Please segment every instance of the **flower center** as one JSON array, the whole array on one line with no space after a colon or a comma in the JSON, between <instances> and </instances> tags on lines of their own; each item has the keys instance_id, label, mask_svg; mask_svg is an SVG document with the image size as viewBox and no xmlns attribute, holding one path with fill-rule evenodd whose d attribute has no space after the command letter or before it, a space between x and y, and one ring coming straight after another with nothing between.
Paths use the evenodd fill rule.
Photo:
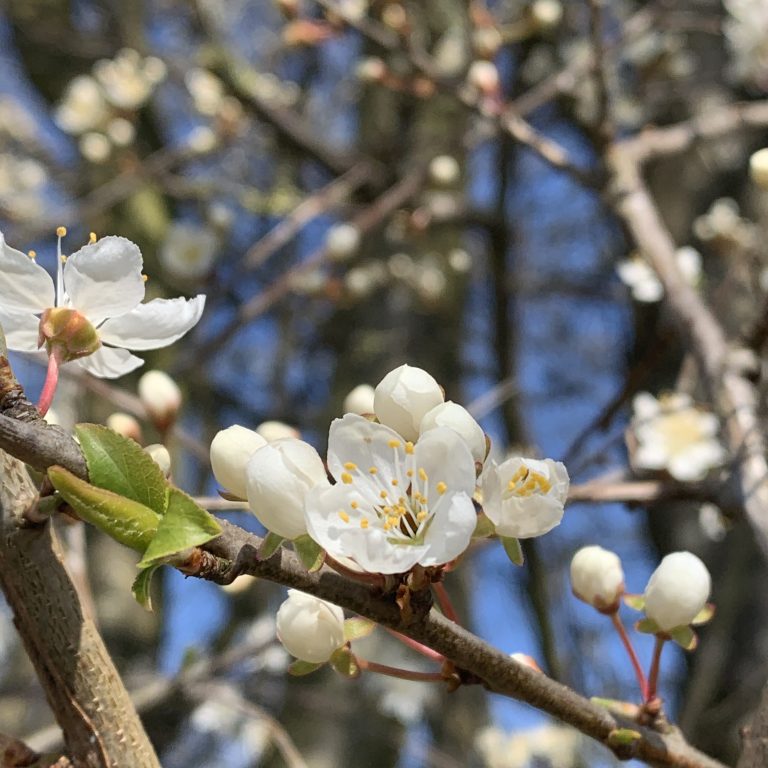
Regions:
<instances>
[{"instance_id":1,"label":"flower center","mask_svg":"<svg viewBox=\"0 0 768 768\"><path fill-rule=\"evenodd\" d=\"M535 471L523 464L519 468L512 476L508 482L504 495L505 500L512 497L526 498L535 495L545 495L552 489L552 485L548 478L543 474Z\"/></svg>"}]
</instances>

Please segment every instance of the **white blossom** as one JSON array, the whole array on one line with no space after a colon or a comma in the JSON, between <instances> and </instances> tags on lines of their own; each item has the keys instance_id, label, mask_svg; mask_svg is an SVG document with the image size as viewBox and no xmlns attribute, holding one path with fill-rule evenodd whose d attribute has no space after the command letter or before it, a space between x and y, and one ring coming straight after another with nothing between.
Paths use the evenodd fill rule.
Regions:
<instances>
[{"instance_id":1,"label":"white blossom","mask_svg":"<svg viewBox=\"0 0 768 768\"><path fill-rule=\"evenodd\" d=\"M351 223L343 222L331 227L326 234L325 243L325 248L329 259L336 262L343 262L353 257L360 247L361 237L361 233L359 227Z\"/></svg>"},{"instance_id":2,"label":"white blossom","mask_svg":"<svg viewBox=\"0 0 768 768\"><path fill-rule=\"evenodd\" d=\"M256 517L269 531L288 539L294 539L307 532L304 514L305 499L311 490L328 488L329 484L323 463L316 450L307 443L295 438L281 438L256 450L248 462L246 468L246 485L249 507Z\"/></svg>"},{"instance_id":3,"label":"white blossom","mask_svg":"<svg viewBox=\"0 0 768 768\"><path fill-rule=\"evenodd\" d=\"M689 625L697 615L705 606L711 590L711 577L704 563L695 554L685 551L668 554L662 561L652 575L645 589L645 612L648 618L654 621L661 631L667 632L681 626Z\"/></svg>"},{"instance_id":4,"label":"white blossom","mask_svg":"<svg viewBox=\"0 0 768 768\"><path fill-rule=\"evenodd\" d=\"M469 448L475 461L483 463L486 457L487 449L485 434L479 424L464 407L452 401L447 401L436 406L425 414L420 424L420 435L424 435L428 430L438 427L446 427L451 429L461 436Z\"/></svg>"},{"instance_id":5,"label":"white blossom","mask_svg":"<svg viewBox=\"0 0 768 768\"><path fill-rule=\"evenodd\" d=\"M168 425L174 421L182 404L182 393L177 383L165 372L158 370L151 370L144 373L139 379L137 387L139 397L152 420L159 424Z\"/></svg>"},{"instance_id":6,"label":"white blossom","mask_svg":"<svg viewBox=\"0 0 768 768\"><path fill-rule=\"evenodd\" d=\"M239 425L233 425L216 433L210 447L210 458L212 470L215 478L219 485L242 500L247 497L246 467L253 454L260 448L267 444L266 440L256 432Z\"/></svg>"},{"instance_id":7,"label":"white blossom","mask_svg":"<svg viewBox=\"0 0 768 768\"><path fill-rule=\"evenodd\" d=\"M665 469L672 477L683 482L702 480L711 469L721 466L727 458L727 453L718 438L719 422L715 415L695 407L687 395L676 393L662 395L658 400L646 391L636 395L633 401L633 416L630 427L638 445L631 455L632 465L638 469L657 470Z\"/></svg>"},{"instance_id":8,"label":"white blossom","mask_svg":"<svg viewBox=\"0 0 768 768\"><path fill-rule=\"evenodd\" d=\"M355 413L361 415L374 413L374 388L368 384L360 384L352 389L345 398L343 404L343 413Z\"/></svg>"},{"instance_id":9,"label":"white blossom","mask_svg":"<svg viewBox=\"0 0 768 768\"><path fill-rule=\"evenodd\" d=\"M46 270L25 254L8 246L0 233L0 319L9 348L23 352L34 352L38 350L39 315L54 307L72 308L84 316L97 332L101 345L96 351L73 362L95 376L106 378L118 378L142 365L143 361L127 350L151 350L169 345L189 331L200 319L205 303L204 294L191 299L157 299L144 303L145 283L141 272L143 263L139 248L126 238L109 236L85 246L66 259L59 258L56 287Z\"/></svg>"},{"instance_id":10,"label":"white blossom","mask_svg":"<svg viewBox=\"0 0 768 768\"><path fill-rule=\"evenodd\" d=\"M616 270L619 277L630 289L633 298L637 301L645 303L653 303L661 300L664 294L664 289L655 272L642 256L636 254L616 265ZM676 259L678 267L683 276L690 285L695 286L699 281L701 274L701 256L695 249L689 246L684 246L676 251Z\"/></svg>"},{"instance_id":11,"label":"white blossom","mask_svg":"<svg viewBox=\"0 0 768 768\"><path fill-rule=\"evenodd\" d=\"M344 616L341 608L331 603L296 590L288 590L288 597L279 608L276 618L276 629L278 638L289 653L300 660L312 663L323 663L329 660L335 651L345 644L344 633Z\"/></svg>"},{"instance_id":12,"label":"white blossom","mask_svg":"<svg viewBox=\"0 0 768 768\"><path fill-rule=\"evenodd\" d=\"M513 457L498 465L493 461L487 466L482 478L483 508L487 516L494 524L500 537L529 538L543 535L559 524L562 518L569 485L569 476L564 465L551 459L539 460Z\"/></svg>"},{"instance_id":13,"label":"white blossom","mask_svg":"<svg viewBox=\"0 0 768 768\"><path fill-rule=\"evenodd\" d=\"M207 227L185 222L175 222L169 229L159 253L160 264L171 279L182 280L199 280L209 273L214 263L218 246L218 240L215 234Z\"/></svg>"},{"instance_id":14,"label":"white blossom","mask_svg":"<svg viewBox=\"0 0 768 768\"><path fill-rule=\"evenodd\" d=\"M736 79L756 86L763 89L768 89L768 4L763 0L725 0L724 5L728 15L723 25L725 34L733 59L733 73Z\"/></svg>"},{"instance_id":15,"label":"white blossom","mask_svg":"<svg viewBox=\"0 0 768 768\"><path fill-rule=\"evenodd\" d=\"M118 109L137 109L148 99L157 84L164 78L166 71L164 63L155 57L143 57L134 49L125 48L119 51L113 59L104 59L95 63L93 68L94 76L101 86L107 100Z\"/></svg>"},{"instance_id":16,"label":"white blossom","mask_svg":"<svg viewBox=\"0 0 768 768\"><path fill-rule=\"evenodd\" d=\"M578 550L572 559L570 567L570 575L573 592L578 598L600 610L616 608L620 597L624 590L624 575L620 559L617 554L597 546L587 546Z\"/></svg>"},{"instance_id":17,"label":"white blossom","mask_svg":"<svg viewBox=\"0 0 768 768\"><path fill-rule=\"evenodd\" d=\"M132 439L138 442L142 442L142 430L140 424L134 416L123 412L113 412L106 420L106 426L121 435Z\"/></svg>"},{"instance_id":18,"label":"white blossom","mask_svg":"<svg viewBox=\"0 0 768 768\"><path fill-rule=\"evenodd\" d=\"M380 573L403 573L417 565L436 566L457 558L469 544L477 520L472 499L475 484L475 466L470 452L463 440L452 430L442 427L431 429L414 444L387 426L375 423L355 414L348 414L332 423L329 436L328 467L336 482L334 486L315 488L306 498L306 524L309 535L335 558L350 558L366 571Z\"/></svg>"},{"instance_id":19,"label":"white blossom","mask_svg":"<svg viewBox=\"0 0 768 768\"><path fill-rule=\"evenodd\" d=\"M438 155L431 160L429 164L429 174L431 181L435 184L442 186L451 186L457 183L460 177L461 169L459 164L455 157L448 155Z\"/></svg>"},{"instance_id":20,"label":"white blossom","mask_svg":"<svg viewBox=\"0 0 768 768\"><path fill-rule=\"evenodd\" d=\"M283 422L276 420L267 420L256 427L256 432L268 442L272 442L286 438L299 438L300 434L298 430Z\"/></svg>"},{"instance_id":21,"label":"white blossom","mask_svg":"<svg viewBox=\"0 0 768 768\"><path fill-rule=\"evenodd\" d=\"M755 152L750 156L749 165L750 178L756 186L762 189L768 189L768 146Z\"/></svg>"},{"instance_id":22,"label":"white blossom","mask_svg":"<svg viewBox=\"0 0 768 768\"><path fill-rule=\"evenodd\" d=\"M444 401L443 392L433 377L422 369L405 364L388 373L375 388L374 405L374 413L381 423L393 429L406 439L412 441L418 438L421 421L428 411Z\"/></svg>"},{"instance_id":23,"label":"white blossom","mask_svg":"<svg viewBox=\"0 0 768 768\"><path fill-rule=\"evenodd\" d=\"M107 116L109 111L102 89L94 78L88 75L80 75L71 80L67 86L60 104L56 108L54 115L55 122L61 129L72 135L79 135L98 127Z\"/></svg>"}]
</instances>

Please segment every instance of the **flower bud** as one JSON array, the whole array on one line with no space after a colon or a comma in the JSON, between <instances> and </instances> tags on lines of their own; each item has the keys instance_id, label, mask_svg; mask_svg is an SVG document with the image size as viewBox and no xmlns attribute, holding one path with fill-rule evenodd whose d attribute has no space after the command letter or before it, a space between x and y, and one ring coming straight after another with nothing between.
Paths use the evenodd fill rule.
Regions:
<instances>
[{"instance_id":1,"label":"flower bud","mask_svg":"<svg viewBox=\"0 0 768 768\"><path fill-rule=\"evenodd\" d=\"M233 425L217 433L210 446L210 458L212 470L217 483L225 489L236 496L244 500L247 496L246 469L248 462L256 451L267 444L266 439L254 431L239 425Z\"/></svg>"},{"instance_id":2,"label":"flower bud","mask_svg":"<svg viewBox=\"0 0 768 768\"><path fill-rule=\"evenodd\" d=\"M296 590L288 590L288 597L279 608L276 618L276 629L278 638L289 653L298 659L312 663L323 663L329 660L335 651L345 644L344 631L344 616L341 608L333 604Z\"/></svg>"},{"instance_id":3,"label":"flower bud","mask_svg":"<svg viewBox=\"0 0 768 768\"><path fill-rule=\"evenodd\" d=\"M360 384L348 393L343 402L343 413L355 413L360 415L371 414L374 412L374 390L372 386L368 384Z\"/></svg>"},{"instance_id":4,"label":"flower bud","mask_svg":"<svg viewBox=\"0 0 768 768\"><path fill-rule=\"evenodd\" d=\"M453 156L447 155L440 155L433 158L429 165L429 172L430 180L435 184L441 186L451 186L457 183L461 174L461 169L459 163Z\"/></svg>"},{"instance_id":5,"label":"flower bud","mask_svg":"<svg viewBox=\"0 0 768 768\"><path fill-rule=\"evenodd\" d=\"M294 438L283 438L262 447L253 454L246 467L246 484L249 507L257 518L269 531L288 539L294 539L306 533L306 524L304 514L304 500L309 490L319 485L329 485L325 468L317 451L307 443Z\"/></svg>"},{"instance_id":6,"label":"flower bud","mask_svg":"<svg viewBox=\"0 0 768 768\"><path fill-rule=\"evenodd\" d=\"M681 626L689 625L705 605L711 590L711 577L704 563L695 555L686 551L666 555L649 580L644 595L646 616L655 622L661 631L667 632Z\"/></svg>"},{"instance_id":7,"label":"flower bud","mask_svg":"<svg viewBox=\"0 0 768 768\"><path fill-rule=\"evenodd\" d=\"M142 375L138 383L138 391L139 397L151 419L160 430L168 429L174 422L181 406L182 398L181 390L172 378L167 374L158 370L150 370Z\"/></svg>"},{"instance_id":8,"label":"flower bud","mask_svg":"<svg viewBox=\"0 0 768 768\"><path fill-rule=\"evenodd\" d=\"M402 365L387 374L376 387L374 398L374 412L381 423L397 431L404 439L414 441L418 438L421 421L430 410L444 401L443 392L434 378L427 372L417 367Z\"/></svg>"},{"instance_id":9,"label":"flower bud","mask_svg":"<svg viewBox=\"0 0 768 768\"><path fill-rule=\"evenodd\" d=\"M106 426L121 435L140 443L142 442L142 430L140 425L136 418L129 414L121 412L114 412L106 420Z\"/></svg>"},{"instance_id":10,"label":"flower bud","mask_svg":"<svg viewBox=\"0 0 768 768\"><path fill-rule=\"evenodd\" d=\"M459 435L466 443L476 462L484 463L487 450L485 434L480 426L465 408L458 404L451 401L447 401L438 405L427 413L422 420L420 426L420 435L436 427L448 427Z\"/></svg>"},{"instance_id":11,"label":"flower bud","mask_svg":"<svg viewBox=\"0 0 768 768\"><path fill-rule=\"evenodd\" d=\"M144 450L153 460L159 466L166 478L170 476L171 472L171 457L169 451L163 444L155 443L144 447Z\"/></svg>"},{"instance_id":12,"label":"flower bud","mask_svg":"<svg viewBox=\"0 0 768 768\"><path fill-rule=\"evenodd\" d=\"M98 350L101 344L97 331L84 315L74 309L63 307L53 307L45 310L41 316L39 328L38 346L42 347L45 343L47 354L51 354L55 351L59 358L60 364L87 356Z\"/></svg>"},{"instance_id":13,"label":"flower bud","mask_svg":"<svg viewBox=\"0 0 768 768\"><path fill-rule=\"evenodd\" d=\"M749 160L749 172L752 182L758 187L762 189L768 189L768 147L759 150L752 154Z\"/></svg>"},{"instance_id":14,"label":"flower bud","mask_svg":"<svg viewBox=\"0 0 768 768\"><path fill-rule=\"evenodd\" d=\"M270 420L262 423L256 428L256 432L268 442L272 442L278 440L288 438L298 439L301 433L296 429L283 422L275 420Z\"/></svg>"},{"instance_id":15,"label":"flower bud","mask_svg":"<svg viewBox=\"0 0 768 768\"><path fill-rule=\"evenodd\" d=\"M563 6L559 0L534 0L530 9L531 17L537 29L544 31L550 30L558 26L562 20L563 12Z\"/></svg>"},{"instance_id":16,"label":"flower bud","mask_svg":"<svg viewBox=\"0 0 768 768\"><path fill-rule=\"evenodd\" d=\"M572 589L575 596L599 610L612 612L617 609L620 596L624 590L624 576L620 559L616 554L597 546L587 546L578 550L571 561L570 574Z\"/></svg>"}]
</instances>

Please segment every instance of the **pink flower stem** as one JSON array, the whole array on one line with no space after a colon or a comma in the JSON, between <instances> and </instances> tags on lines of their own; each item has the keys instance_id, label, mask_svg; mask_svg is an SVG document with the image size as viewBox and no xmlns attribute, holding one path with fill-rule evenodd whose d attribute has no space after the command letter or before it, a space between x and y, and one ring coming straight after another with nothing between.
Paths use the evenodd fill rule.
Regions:
<instances>
[{"instance_id":1,"label":"pink flower stem","mask_svg":"<svg viewBox=\"0 0 768 768\"><path fill-rule=\"evenodd\" d=\"M402 669L359 658L355 659L359 667L364 670L400 679L424 682L443 682L446 680L440 672L423 672L407 670Z\"/></svg>"},{"instance_id":2,"label":"pink flower stem","mask_svg":"<svg viewBox=\"0 0 768 768\"><path fill-rule=\"evenodd\" d=\"M610 614L612 622L618 633L622 643L629 657L640 688L641 695L644 701L648 701L648 684L634 648L618 613L618 610Z\"/></svg>"},{"instance_id":3,"label":"pink flower stem","mask_svg":"<svg viewBox=\"0 0 768 768\"><path fill-rule=\"evenodd\" d=\"M49 352L47 374L37 407L41 416L45 416L49 409L56 391L59 377L60 357L60 353L55 349Z\"/></svg>"},{"instance_id":4,"label":"pink flower stem","mask_svg":"<svg viewBox=\"0 0 768 768\"><path fill-rule=\"evenodd\" d=\"M439 662L445 661L445 657L441 654L411 638L387 627L384 627L389 633L407 646L426 657L434 661Z\"/></svg>"},{"instance_id":5,"label":"pink flower stem","mask_svg":"<svg viewBox=\"0 0 768 768\"><path fill-rule=\"evenodd\" d=\"M460 625L457 614L453 606L444 584L441 582L436 582L432 585L438 600L438 601L443 612L446 617L458 625Z\"/></svg>"},{"instance_id":6,"label":"pink flower stem","mask_svg":"<svg viewBox=\"0 0 768 768\"><path fill-rule=\"evenodd\" d=\"M662 635L657 635L649 675L646 700L646 704L656 698L657 692L657 687L660 665L661 654L667 638Z\"/></svg>"}]
</instances>

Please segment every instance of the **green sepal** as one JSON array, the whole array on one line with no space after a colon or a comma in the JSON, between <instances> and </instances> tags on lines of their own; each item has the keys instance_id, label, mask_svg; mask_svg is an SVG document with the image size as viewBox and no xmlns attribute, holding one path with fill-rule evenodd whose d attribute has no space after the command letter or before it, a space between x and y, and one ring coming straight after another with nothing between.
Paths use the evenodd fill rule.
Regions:
<instances>
[{"instance_id":1,"label":"green sepal","mask_svg":"<svg viewBox=\"0 0 768 768\"><path fill-rule=\"evenodd\" d=\"M642 612L645 607L645 599L643 594L625 594L622 599L625 605L634 610Z\"/></svg>"},{"instance_id":2,"label":"green sepal","mask_svg":"<svg viewBox=\"0 0 768 768\"><path fill-rule=\"evenodd\" d=\"M376 623L361 617L355 617L344 620L344 640L349 641L365 638L375 630Z\"/></svg>"},{"instance_id":3,"label":"green sepal","mask_svg":"<svg viewBox=\"0 0 768 768\"><path fill-rule=\"evenodd\" d=\"M649 618L644 618L635 623L635 629L639 632L649 634L659 634L661 631L656 622Z\"/></svg>"},{"instance_id":4,"label":"green sepal","mask_svg":"<svg viewBox=\"0 0 768 768\"><path fill-rule=\"evenodd\" d=\"M144 568L159 564L191 548L202 545L221 534L221 527L214 517L200 506L190 497L178 488L170 486L168 507L166 513L161 519L156 532L137 567Z\"/></svg>"},{"instance_id":5,"label":"green sepal","mask_svg":"<svg viewBox=\"0 0 768 768\"><path fill-rule=\"evenodd\" d=\"M715 611L715 605L712 603L707 603L690 623L694 626L699 626L708 622L713 618Z\"/></svg>"},{"instance_id":6,"label":"green sepal","mask_svg":"<svg viewBox=\"0 0 768 768\"><path fill-rule=\"evenodd\" d=\"M524 556L520 542L518 538L500 536L499 539L509 560L514 564L520 566L524 565Z\"/></svg>"},{"instance_id":7,"label":"green sepal","mask_svg":"<svg viewBox=\"0 0 768 768\"><path fill-rule=\"evenodd\" d=\"M268 532L257 552L257 557L259 561L268 560L280 547L285 539L282 537L272 532Z\"/></svg>"},{"instance_id":8,"label":"green sepal","mask_svg":"<svg viewBox=\"0 0 768 768\"><path fill-rule=\"evenodd\" d=\"M151 583L154 573L160 566L152 566L141 571L134 581L131 588L133 596L140 605L149 611L153 610L151 598Z\"/></svg>"},{"instance_id":9,"label":"green sepal","mask_svg":"<svg viewBox=\"0 0 768 768\"><path fill-rule=\"evenodd\" d=\"M613 729L608 735L607 740L607 744L612 747L631 745L636 742L642 739L642 734L635 730L627 728Z\"/></svg>"},{"instance_id":10,"label":"green sepal","mask_svg":"<svg viewBox=\"0 0 768 768\"><path fill-rule=\"evenodd\" d=\"M359 676L361 671L354 654L347 647L343 647L336 650L329 659L329 662L334 669L336 671L343 676L349 678L354 678Z\"/></svg>"},{"instance_id":11,"label":"green sepal","mask_svg":"<svg viewBox=\"0 0 768 768\"><path fill-rule=\"evenodd\" d=\"M698 639L696 634L690 626L684 625L673 629L669 633L669 635L672 640L686 651L694 651L698 643Z\"/></svg>"},{"instance_id":12,"label":"green sepal","mask_svg":"<svg viewBox=\"0 0 768 768\"><path fill-rule=\"evenodd\" d=\"M472 535L472 539L482 539L492 537L495 533L495 526L491 520L483 513L480 513L477 517L476 525Z\"/></svg>"},{"instance_id":13,"label":"green sepal","mask_svg":"<svg viewBox=\"0 0 768 768\"><path fill-rule=\"evenodd\" d=\"M98 528L122 544L143 553L150 544L157 531L161 518L153 510L138 502L106 489L92 485L82 480L62 467L56 466L48 468L48 475L53 485L60 494L72 507L80 518Z\"/></svg>"},{"instance_id":14,"label":"green sepal","mask_svg":"<svg viewBox=\"0 0 768 768\"><path fill-rule=\"evenodd\" d=\"M293 540L293 546L296 553L303 565L310 573L318 570L322 567L325 557L325 552L307 533Z\"/></svg>"},{"instance_id":15,"label":"green sepal","mask_svg":"<svg viewBox=\"0 0 768 768\"><path fill-rule=\"evenodd\" d=\"M631 719L637 716L639 709L638 705L633 703L620 700L597 697L590 697L591 702L606 709L611 712Z\"/></svg>"},{"instance_id":16,"label":"green sepal","mask_svg":"<svg viewBox=\"0 0 768 768\"><path fill-rule=\"evenodd\" d=\"M89 481L94 485L108 490L144 505L159 515L164 515L168 504L168 484L162 471L158 465L134 440L127 438L104 426L92 424L78 424L75 428L88 468Z\"/></svg>"},{"instance_id":17,"label":"green sepal","mask_svg":"<svg viewBox=\"0 0 768 768\"><path fill-rule=\"evenodd\" d=\"M320 663L314 663L297 659L290 664L287 670L290 675L295 676L303 676L312 673L324 665Z\"/></svg>"}]
</instances>

